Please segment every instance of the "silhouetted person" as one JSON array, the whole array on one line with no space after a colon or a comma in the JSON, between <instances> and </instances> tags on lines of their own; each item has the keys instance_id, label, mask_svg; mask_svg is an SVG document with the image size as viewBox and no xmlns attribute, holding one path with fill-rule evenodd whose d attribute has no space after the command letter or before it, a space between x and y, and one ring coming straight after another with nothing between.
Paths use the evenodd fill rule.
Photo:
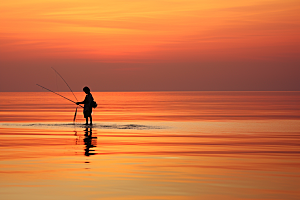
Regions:
<instances>
[{"instance_id":1,"label":"silhouetted person","mask_svg":"<svg viewBox=\"0 0 300 200\"><path fill-rule=\"evenodd\" d=\"M84 118L86 118L86 125L88 125L88 118L90 118L90 125L92 125L92 114L91 116L92 110L92 103L94 100L92 94L90 93L90 89L88 87L84 87L83 90L87 95L86 96L84 100L85 101L75 103L78 105L81 104L84 104L84 108L83 112L84 114Z\"/></svg>"}]
</instances>

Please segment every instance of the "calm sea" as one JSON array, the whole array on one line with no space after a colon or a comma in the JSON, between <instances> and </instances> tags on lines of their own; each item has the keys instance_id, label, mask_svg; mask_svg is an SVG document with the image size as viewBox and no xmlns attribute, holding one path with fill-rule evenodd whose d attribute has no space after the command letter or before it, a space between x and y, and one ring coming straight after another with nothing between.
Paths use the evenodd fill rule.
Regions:
<instances>
[{"instance_id":1,"label":"calm sea","mask_svg":"<svg viewBox=\"0 0 300 200\"><path fill-rule=\"evenodd\" d=\"M300 92L96 92L92 93L99 106L93 112L94 126L84 126L82 108L78 108L77 119L73 122L76 105L52 93L40 92L36 93L0 93L0 200L42 200L49 199L92 200L173 199L197 199L207 200L220 199L225 200L250 199L299 200L300 194ZM84 93L74 93L81 102L84 98ZM75 101L71 93L59 93Z\"/></svg>"}]
</instances>

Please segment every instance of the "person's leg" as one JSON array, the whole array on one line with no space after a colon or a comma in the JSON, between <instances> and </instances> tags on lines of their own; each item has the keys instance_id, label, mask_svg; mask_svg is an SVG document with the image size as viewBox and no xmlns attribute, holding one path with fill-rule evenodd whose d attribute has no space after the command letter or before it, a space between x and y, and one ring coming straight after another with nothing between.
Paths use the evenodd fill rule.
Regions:
<instances>
[{"instance_id":1,"label":"person's leg","mask_svg":"<svg viewBox=\"0 0 300 200\"><path fill-rule=\"evenodd\" d=\"M92 114L90 117L90 125L92 125Z\"/></svg>"},{"instance_id":2,"label":"person's leg","mask_svg":"<svg viewBox=\"0 0 300 200\"><path fill-rule=\"evenodd\" d=\"M86 124L84 125L88 125L88 117L86 117Z\"/></svg>"}]
</instances>

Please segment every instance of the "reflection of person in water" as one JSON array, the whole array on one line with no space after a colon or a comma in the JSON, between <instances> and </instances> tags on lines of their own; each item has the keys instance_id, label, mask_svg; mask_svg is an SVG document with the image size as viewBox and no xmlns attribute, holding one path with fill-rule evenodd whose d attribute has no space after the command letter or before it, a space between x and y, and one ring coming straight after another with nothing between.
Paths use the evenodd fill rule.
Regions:
<instances>
[{"instance_id":1,"label":"reflection of person in water","mask_svg":"<svg viewBox=\"0 0 300 200\"><path fill-rule=\"evenodd\" d=\"M95 153L91 153L90 151L96 151L89 148L97 147L92 143L94 143L93 139L96 137L92 137L92 128L86 128L85 131L85 135L84 142L86 146L85 151L85 156L95 155Z\"/></svg>"},{"instance_id":2,"label":"reflection of person in water","mask_svg":"<svg viewBox=\"0 0 300 200\"><path fill-rule=\"evenodd\" d=\"M90 93L90 89L88 87L84 87L83 90L87 95L86 96L84 100L85 101L75 103L78 105L81 104L84 104L84 108L83 112L84 114L84 118L86 118L86 125L88 125L88 118L90 118L90 125L92 125L92 114L91 116L92 110L92 104L94 100L92 94Z\"/></svg>"}]
</instances>

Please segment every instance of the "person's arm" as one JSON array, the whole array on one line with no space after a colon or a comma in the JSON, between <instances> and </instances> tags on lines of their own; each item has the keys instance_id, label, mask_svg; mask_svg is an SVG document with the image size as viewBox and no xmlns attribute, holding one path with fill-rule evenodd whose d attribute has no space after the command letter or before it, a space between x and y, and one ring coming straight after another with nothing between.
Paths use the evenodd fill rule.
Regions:
<instances>
[{"instance_id":1,"label":"person's arm","mask_svg":"<svg viewBox=\"0 0 300 200\"><path fill-rule=\"evenodd\" d=\"M81 104L85 104L87 99L86 100L86 96L84 100L85 101L80 102L76 102L77 105Z\"/></svg>"}]
</instances>

